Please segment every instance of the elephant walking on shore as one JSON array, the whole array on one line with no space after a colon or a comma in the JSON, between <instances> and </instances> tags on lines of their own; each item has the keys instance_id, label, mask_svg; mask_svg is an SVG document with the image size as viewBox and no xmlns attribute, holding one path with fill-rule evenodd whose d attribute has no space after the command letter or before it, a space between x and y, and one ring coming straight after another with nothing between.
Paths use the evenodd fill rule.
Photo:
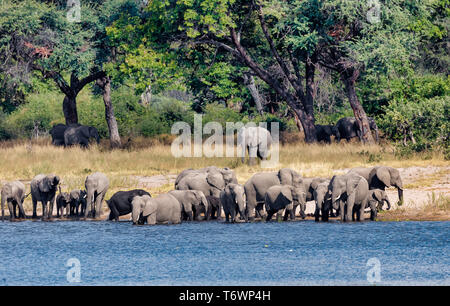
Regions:
<instances>
[{"instance_id":1,"label":"elephant walking on shore","mask_svg":"<svg viewBox=\"0 0 450 306\"><path fill-rule=\"evenodd\" d=\"M85 186L87 194L87 208L85 211L84 218L88 218L87 217L90 212L92 218L101 218L101 209L104 198L109 187L109 181L105 174L98 172L88 175L85 181Z\"/></svg>"},{"instance_id":2,"label":"elephant walking on shore","mask_svg":"<svg viewBox=\"0 0 450 306\"><path fill-rule=\"evenodd\" d=\"M5 203L7 203L10 215L10 220L12 221L16 218L27 218L23 206L23 202L26 196L25 191L25 186L22 182L18 181L12 181L14 182L9 182L2 186L1 193L1 201L2 219L3 222L4 218L4 207ZM17 205L19 208L19 215L17 215Z\"/></svg>"},{"instance_id":3,"label":"elephant walking on shore","mask_svg":"<svg viewBox=\"0 0 450 306\"><path fill-rule=\"evenodd\" d=\"M165 223L174 224L181 223L181 214L182 210L181 205L177 199L170 194L166 193L153 198L147 195L134 197L132 204L132 218L133 224L143 224L146 222L150 225Z\"/></svg>"},{"instance_id":4,"label":"elephant walking on shore","mask_svg":"<svg viewBox=\"0 0 450 306\"><path fill-rule=\"evenodd\" d=\"M249 158L249 165L255 164L256 156L263 160L267 159L269 155L269 151L273 141L270 133L267 129L257 126L259 127L242 127L238 132L237 142L241 149L241 159L243 164L245 160L246 151L248 150Z\"/></svg>"},{"instance_id":5,"label":"elephant walking on shore","mask_svg":"<svg viewBox=\"0 0 450 306\"><path fill-rule=\"evenodd\" d=\"M359 128L358 123L354 117L345 117L338 120L336 124L336 129L337 127L341 139L344 138L348 141L354 137L358 137L362 142L362 134ZM371 131L375 131L375 137L377 144L379 141L379 133L378 128L373 118L367 117L369 122L369 126Z\"/></svg>"},{"instance_id":6,"label":"elephant walking on shore","mask_svg":"<svg viewBox=\"0 0 450 306\"><path fill-rule=\"evenodd\" d=\"M64 132L64 145L66 146L79 145L85 148L89 146L90 139L94 139L98 143L100 142L100 138L97 130L95 127L79 125L71 125L66 128Z\"/></svg>"},{"instance_id":7,"label":"elephant walking on shore","mask_svg":"<svg viewBox=\"0 0 450 306\"><path fill-rule=\"evenodd\" d=\"M333 125L315 125L316 137L318 142L324 142L328 144L332 143L331 142L331 136L335 136L335 141L338 142L340 141L340 135L339 131L337 127Z\"/></svg>"},{"instance_id":8,"label":"elephant walking on shore","mask_svg":"<svg viewBox=\"0 0 450 306\"><path fill-rule=\"evenodd\" d=\"M42 204L42 219L52 219L53 208L55 201L56 193L58 185L60 181L59 177L53 174L46 175L44 174L39 174L33 178L30 184L31 188L31 193L33 205L33 218L37 218L37 214L36 211L37 207L37 203L39 200Z\"/></svg>"}]
</instances>

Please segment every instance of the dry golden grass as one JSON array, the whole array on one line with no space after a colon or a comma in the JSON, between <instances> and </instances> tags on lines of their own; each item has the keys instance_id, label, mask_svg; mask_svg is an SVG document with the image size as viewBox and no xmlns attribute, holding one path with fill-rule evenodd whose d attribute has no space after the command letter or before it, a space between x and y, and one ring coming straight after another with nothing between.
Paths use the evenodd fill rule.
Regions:
<instances>
[{"instance_id":1,"label":"dry golden grass","mask_svg":"<svg viewBox=\"0 0 450 306\"><path fill-rule=\"evenodd\" d=\"M53 147L48 139L30 142L25 140L13 142L0 143L0 182L15 180L28 182L36 175L40 173L55 173L61 177L63 191L69 191L75 188L83 188L85 178L89 174L97 171L105 173L110 181L110 188L106 197L109 198L116 191L136 188L138 184L138 176L146 176L176 174L187 168L198 168L214 165L220 167L229 167L234 169L240 183L243 183L256 172L272 171L285 167L293 168L306 177L318 176L325 177L330 177L339 169L381 164L397 167L420 166L447 166L448 162L441 153L418 154L406 159L399 158L394 154L394 150L390 145L378 146L367 146L357 143L347 143L324 145L317 144L309 145L302 143L280 145L280 162L275 169L263 169L258 165L251 167L240 162L240 158L225 158L221 157L205 158L175 158L171 153L170 140L172 139L168 136L155 140L147 140L139 139L135 140L123 150L108 150L106 140L98 146L93 146L89 149ZM157 194L172 189L172 184L167 184L148 190ZM25 206L29 207L31 198L27 198Z\"/></svg>"}]
</instances>

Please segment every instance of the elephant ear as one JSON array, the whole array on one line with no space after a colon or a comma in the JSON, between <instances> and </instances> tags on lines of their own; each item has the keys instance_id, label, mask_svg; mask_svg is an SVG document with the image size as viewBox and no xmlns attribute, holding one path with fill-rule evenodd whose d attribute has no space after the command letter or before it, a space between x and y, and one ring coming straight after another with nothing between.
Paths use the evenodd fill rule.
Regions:
<instances>
[{"instance_id":1,"label":"elephant ear","mask_svg":"<svg viewBox=\"0 0 450 306\"><path fill-rule=\"evenodd\" d=\"M311 188L314 190L316 190L319 185L320 184L324 181L323 180L317 179L313 179L310 185L310 189Z\"/></svg>"},{"instance_id":2,"label":"elephant ear","mask_svg":"<svg viewBox=\"0 0 450 306\"><path fill-rule=\"evenodd\" d=\"M388 168L386 167L380 167L376 170L376 175L377 177L386 187L390 187L391 185L391 176Z\"/></svg>"},{"instance_id":3,"label":"elephant ear","mask_svg":"<svg viewBox=\"0 0 450 306\"><path fill-rule=\"evenodd\" d=\"M378 200L376 201L381 202L383 199L383 191L378 189L379 190L373 190L372 195L373 199Z\"/></svg>"},{"instance_id":4,"label":"elephant ear","mask_svg":"<svg viewBox=\"0 0 450 306\"><path fill-rule=\"evenodd\" d=\"M45 177L40 181L38 185L39 185L39 190L42 192L46 193L50 191L50 185L51 185L50 181L48 177Z\"/></svg>"},{"instance_id":5,"label":"elephant ear","mask_svg":"<svg viewBox=\"0 0 450 306\"><path fill-rule=\"evenodd\" d=\"M292 185L292 170L287 168L284 168L279 170L278 175L280 182L283 185Z\"/></svg>"},{"instance_id":6,"label":"elephant ear","mask_svg":"<svg viewBox=\"0 0 450 306\"><path fill-rule=\"evenodd\" d=\"M350 196L355 190L360 182L363 178L361 176L357 175L352 175L347 181L346 189L347 191L347 196Z\"/></svg>"},{"instance_id":7,"label":"elephant ear","mask_svg":"<svg viewBox=\"0 0 450 306\"><path fill-rule=\"evenodd\" d=\"M292 194L292 189L287 186L285 186L281 188L281 189L276 202L281 204L284 206L292 202L293 201Z\"/></svg>"},{"instance_id":8,"label":"elephant ear","mask_svg":"<svg viewBox=\"0 0 450 306\"><path fill-rule=\"evenodd\" d=\"M209 172L208 173L206 179L209 185L210 184L212 186L217 188L218 189L222 190L225 188L225 184L222 173L218 171L211 171Z\"/></svg>"},{"instance_id":9,"label":"elephant ear","mask_svg":"<svg viewBox=\"0 0 450 306\"><path fill-rule=\"evenodd\" d=\"M142 212L144 217L148 216L156 212L157 208L157 204L151 199L147 199L149 200L146 200L144 205L143 210Z\"/></svg>"}]
</instances>

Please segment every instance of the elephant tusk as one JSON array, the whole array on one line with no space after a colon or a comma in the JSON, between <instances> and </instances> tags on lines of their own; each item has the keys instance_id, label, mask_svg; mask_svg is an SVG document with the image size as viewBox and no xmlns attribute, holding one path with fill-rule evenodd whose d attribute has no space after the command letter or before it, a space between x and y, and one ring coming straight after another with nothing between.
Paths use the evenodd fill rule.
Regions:
<instances>
[{"instance_id":1,"label":"elephant tusk","mask_svg":"<svg viewBox=\"0 0 450 306\"><path fill-rule=\"evenodd\" d=\"M340 194L339 196L335 198L335 201L340 200L338 199L342 196Z\"/></svg>"}]
</instances>

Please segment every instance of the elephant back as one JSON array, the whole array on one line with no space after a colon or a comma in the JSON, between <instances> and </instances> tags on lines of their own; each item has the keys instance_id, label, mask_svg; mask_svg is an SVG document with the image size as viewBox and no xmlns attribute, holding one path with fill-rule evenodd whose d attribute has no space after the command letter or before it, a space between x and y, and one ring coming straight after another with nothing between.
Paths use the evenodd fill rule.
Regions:
<instances>
[{"instance_id":1,"label":"elephant back","mask_svg":"<svg viewBox=\"0 0 450 306\"><path fill-rule=\"evenodd\" d=\"M292 187L288 185L276 185L269 188L266 193L265 198L266 207L272 210L277 210L285 208L288 205L293 202L292 193Z\"/></svg>"}]
</instances>

